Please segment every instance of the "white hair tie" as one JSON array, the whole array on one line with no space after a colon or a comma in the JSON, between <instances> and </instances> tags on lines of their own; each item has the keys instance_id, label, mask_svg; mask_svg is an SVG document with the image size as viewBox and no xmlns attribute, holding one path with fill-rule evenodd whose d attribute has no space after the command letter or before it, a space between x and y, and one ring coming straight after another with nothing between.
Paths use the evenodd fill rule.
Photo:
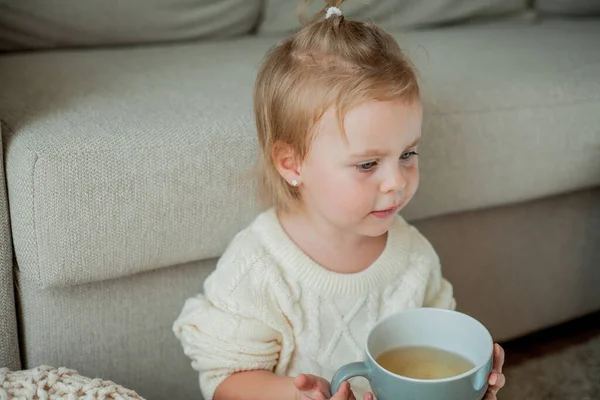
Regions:
<instances>
[{"instance_id":1,"label":"white hair tie","mask_svg":"<svg viewBox=\"0 0 600 400\"><path fill-rule=\"evenodd\" d=\"M327 9L325 19L327 19L334 15L342 16L342 11L337 7L332 6Z\"/></svg>"}]
</instances>

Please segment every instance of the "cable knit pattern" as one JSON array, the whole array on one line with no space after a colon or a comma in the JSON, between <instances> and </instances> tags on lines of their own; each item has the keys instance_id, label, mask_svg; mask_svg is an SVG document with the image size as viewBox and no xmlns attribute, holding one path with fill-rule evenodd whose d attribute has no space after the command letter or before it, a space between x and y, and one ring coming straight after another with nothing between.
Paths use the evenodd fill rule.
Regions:
<instances>
[{"instance_id":1,"label":"cable knit pattern","mask_svg":"<svg viewBox=\"0 0 600 400\"><path fill-rule=\"evenodd\" d=\"M0 369L0 400L25 400L34 399L47 400L62 399L66 400L89 399L118 400L145 400L135 392L118 385L113 382L100 379L93 379L81 376L76 371L65 368L55 368L48 366L41 366L30 370L12 372L5 368Z\"/></svg>"},{"instance_id":2,"label":"cable knit pattern","mask_svg":"<svg viewBox=\"0 0 600 400\"><path fill-rule=\"evenodd\" d=\"M439 260L430 243L415 229L398 216L389 232L386 245L380 257L366 270L355 274L341 274L330 271L317 264L298 248L282 229L274 210L262 214L247 228L236 236L219 262L216 271L205 281L204 292L188 300L173 328L194 368L200 372L200 385L205 399L211 400L218 385L234 372L261 369L270 370L281 375L295 376L300 373L312 373L329 380L341 365L364 358L364 344L369 331L379 320L394 312L417 307L455 308L452 286L442 278ZM353 383L353 390L360 396L369 388L362 382Z\"/></svg>"}]
</instances>

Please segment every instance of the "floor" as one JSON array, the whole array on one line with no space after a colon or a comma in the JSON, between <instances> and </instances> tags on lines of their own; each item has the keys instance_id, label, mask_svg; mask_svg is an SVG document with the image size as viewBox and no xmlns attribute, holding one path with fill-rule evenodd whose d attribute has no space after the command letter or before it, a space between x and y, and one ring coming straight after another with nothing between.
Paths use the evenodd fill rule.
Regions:
<instances>
[{"instance_id":1,"label":"floor","mask_svg":"<svg viewBox=\"0 0 600 400\"><path fill-rule=\"evenodd\" d=\"M580 319L522 338L503 344L507 355L505 370L507 385L499 394L499 400L600 400L600 312Z\"/></svg>"}]
</instances>

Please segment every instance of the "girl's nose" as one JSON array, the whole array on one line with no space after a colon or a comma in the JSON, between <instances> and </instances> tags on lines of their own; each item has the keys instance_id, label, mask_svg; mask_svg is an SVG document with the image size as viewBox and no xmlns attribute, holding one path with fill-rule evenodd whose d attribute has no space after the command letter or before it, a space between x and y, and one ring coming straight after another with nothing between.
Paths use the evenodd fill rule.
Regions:
<instances>
[{"instance_id":1,"label":"girl's nose","mask_svg":"<svg viewBox=\"0 0 600 400\"><path fill-rule=\"evenodd\" d=\"M384 193L397 192L402 190L406 187L407 181L405 177L401 168L395 167L397 168L391 168L386 177L382 183L381 188L381 192Z\"/></svg>"}]
</instances>

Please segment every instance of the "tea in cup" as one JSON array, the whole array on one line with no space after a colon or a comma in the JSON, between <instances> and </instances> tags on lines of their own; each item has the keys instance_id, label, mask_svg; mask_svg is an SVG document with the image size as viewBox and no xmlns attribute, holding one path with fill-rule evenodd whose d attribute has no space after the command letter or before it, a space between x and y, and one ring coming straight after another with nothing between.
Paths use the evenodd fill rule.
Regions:
<instances>
[{"instance_id":1,"label":"tea in cup","mask_svg":"<svg viewBox=\"0 0 600 400\"><path fill-rule=\"evenodd\" d=\"M487 389L487 381L492 368L493 358L493 340L487 329L477 320L463 313L448 310L429 308L420 308L394 314L378 323L370 332L365 347L366 356L365 361L345 365L337 371L331 382L332 393L337 392L341 383L353 377L362 376L369 380L377 400L482 400Z\"/></svg>"}]
</instances>

